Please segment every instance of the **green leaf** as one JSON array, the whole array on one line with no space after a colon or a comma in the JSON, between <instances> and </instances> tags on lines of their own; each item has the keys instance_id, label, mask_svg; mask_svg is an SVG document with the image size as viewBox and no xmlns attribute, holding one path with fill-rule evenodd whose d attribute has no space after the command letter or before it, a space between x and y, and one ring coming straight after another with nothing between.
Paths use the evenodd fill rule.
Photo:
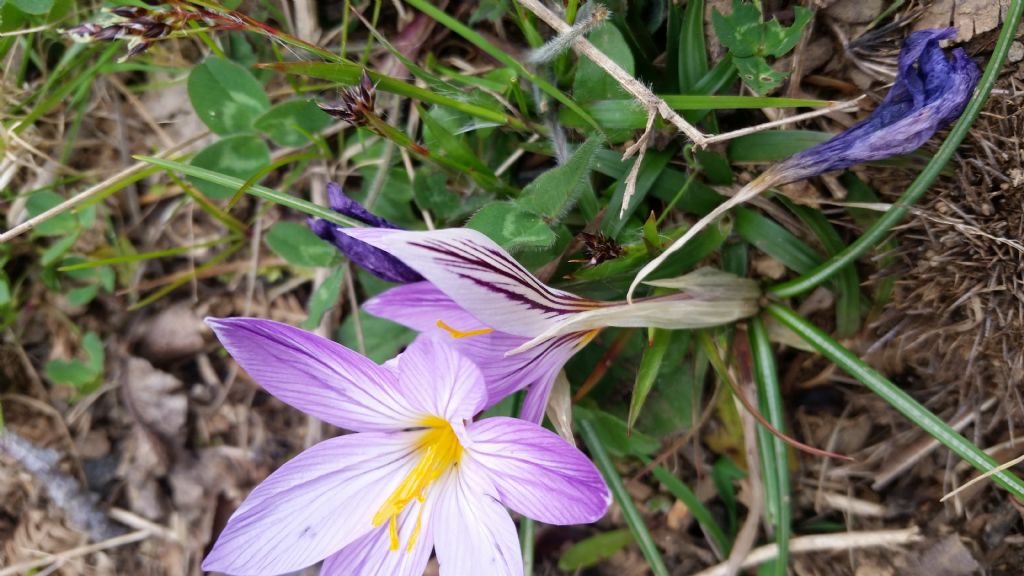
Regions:
<instances>
[{"instance_id":1,"label":"green leaf","mask_svg":"<svg viewBox=\"0 0 1024 576\"><path fill-rule=\"evenodd\" d=\"M797 4L794 8L795 17L794 22L790 27L784 27L774 18L765 25L765 31L763 49L764 54L776 57L781 57L793 49L800 40L804 29L811 20L813 12Z\"/></svg>"},{"instance_id":2,"label":"green leaf","mask_svg":"<svg viewBox=\"0 0 1024 576\"><path fill-rule=\"evenodd\" d=\"M55 236L68 234L77 230L77 222L69 209L39 224L34 230L35 234L46 236ZM26 209L30 217L34 217L62 203L66 200L59 194L51 190L43 190L30 195L26 203Z\"/></svg>"},{"instance_id":3,"label":"green leaf","mask_svg":"<svg viewBox=\"0 0 1024 576\"><path fill-rule=\"evenodd\" d=\"M95 284L91 284L89 285L80 287L69 290L66 295L68 303L73 306L84 306L93 300L98 292L99 286Z\"/></svg>"},{"instance_id":4,"label":"green leaf","mask_svg":"<svg viewBox=\"0 0 1024 576\"><path fill-rule=\"evenodd\" d=\"M514 251L525 248L545 248L550 246L556 241L556 235L548 224L539 216L523 209L511 202L495 202L487 205L471 217L465 227L480 231L507 250Z\"/></svg>"},{"instance_id":5,"label":"green leaf","mask_svg":"<svg viewBox=\"0 0 1024 576\"><path fill-rule=\"evenodd\" d=\"M601 224L601 231L611 237L617 237L636 210L647 196L652 187L666 167L673 156L674 147L663 151L652 150L645 155L638 172L635 190L623 215L619 217L620 210L625 194L626 183L624 178L617 183L608 205L609 209ZM640 161L640 157L629 160L630 164ZM647 216L641 213L641 217Z\"/></svg>"},{"instance_id":6,"label":"green leaf","mask_svg":"<svg viewBox=\"0 0 1024 576\"><path fill-rule=\"evenodd\" d=\"M646 456L655 453L660 447L660 443L657 439L637 431L628 432L626 422L611 414L597 409L590 409L575 405L573 412L575 418L590 422L604 446L615 457L636 456Z\"/></svg>"},{"instance_id":7,"label":"green leaf","mask_svg":"<svg viewBox=\"0 0 1024 576\"><path fill-rule=\"evenodd\" d=\"M283 221L275 224L270 228L264 239L268 247L277 254L293 265L308 267L323 267L330 266L334 261L338 253L333 246L316 236L307 226L293 222Z\"/></svg>"},{"instance_id":8,"label":"green leaf","mask_svg":"<svg viewBox=\"0 0 1024 576\"><path fill-rule=\"evenodd\" d=\"M394 357L406 346L414 340L417 334L412 330L391 321L364 313L360 313L359 319L365 347L365 355L375 362L382 363ZM342 344L356 351L360 350L356 329L355 314L349 314L339 328L337 337Z\"/></svg>"},{"instance_id":9,"label":"green leaf","mask_svg":"<svg viewBox=\"0 0 1024 576\"><path fill-rule=\"evenodd\" d=\"M72 247L80 234L76 231L50 245L43 253L40 257L40 263L45 267L52 265Z\"/></svg>"},{"instance_id":10,"label":"green leaf","mask_svg":"<svg viewBox=\"0 0 1024 576\"><path fill-rule=\"evenodd\" d=\"M188 78L188 92L192 105L200 119L216 134L233 134L250 131L253 127L255 120L270 108L270 102L261 84L247 69L237 64L219 57L210 57L193 69Z\"/></svg>"},{"instance_id":11,"label":"green leaf","mask_svg":"<svg viewBox=\"0 0 1024 576\"><path fill-rule=\"evenodd\" d=\"M728 156L733 163L761 163L777 161L830 139L833 135L825 132L802 130L786 130L784 131L765 131L739 137L731 141L728 146Z\"/></svg>"},{"instance_id":12,"label":"green leaf","mask_svg":"<svg viewBox=\"0 0 1024 576\"><path fill-rule=\"evenodd\" d=\"M572 546L561 555L558 562L558 569L564 572L575 572L595 565L599 562L610 557L634 542L634 538L629 529L621 529L597 534L581 541Z\"/></svg>"},{"instance_id":13,"label":"green leaf","mask_svg":"<svg viewBox=\"0 0 1024 576\"><path fill-rule=\"evenodd\" d=\"M627 422L627 428L632 429L659 373L665 353L672 338L673 332L668 330L655 330L652 344L644 350L634 387Z\"/></svg>"},{"instance_id":14,"label":"green leaf","mask_svg":"<svg viewBox=\"0 0 1024 576\"><path fill-rule=\"evenodd\" d=\"M11 294L9 282L6 276L0 273L0 306L8 306L11 302Z\"/></svg>"},{"instance_id":15,"label":"green leaf","mask_svg":"<svg viewBox=\"0 0 1024 576\"><path fill-rule=\"evenodd\" d=\"M678 83L681 93L689 93L696 85L708 72L708 66L704 27L704 0L688 0L682 19L682 38L679 43L678 66Z\"/></svg>"},{"instance_id":16,"label":"green leaf","mask_svg":"<svg viewBox=\"0 0 1024 576\"><path fill-rule=\"evenodd\" d=\"M550 224L558 223L574 205L586 188L590 186L590 169L595 156L604 140L599 134L589 138L580 145L565 164L546 171L525 187L517 203L522 208L541 216Z\"/></svg>"},{"instance_id":17,"label":"green leaf","mask_svg":"<svg viewBox=\"0 0 1024 576\"><path fill-rule=\"evenodd\" d=\"M269 165L271 161L269 149L264 141L256 136L240 135L225 138L213 143L196 154L191 161L191 165L242 179L247 180ZM210 182L204 179L190 176L189 181L207 197L218 200L230 199L238 190Z\"/></svg>"},{"instance_id":18,"label":"green leaf","mask_svg":"<svg viewBox=\"0 0 1024 576\"><path fill-rule=\"evenodd\" d=\"M437 171L421 168L417 173L413 186L413 193L417 205L430 212L438 219L442 221L450 221L463 212L464 203L462 198L448 187L448 179L445 174Z\"/></svg>"},{"instance_id":19,"label":"green leaf","mask_svg":"<svg viewBox=\"0 0 1024 576\"><path fill-rule=\"evenodd\" d=\"M775 71L763 57L756 56L750 57L734 57L733 61L741 80L757 94L765 94L782 83L789 73Z\"/></svg>"},{"instance_id":20,"label":"green leaf","mask_svg":"<svg viewBox=\"0 0 1024 576\"><path fill-rule=\"evenodd\" d=\"M720 42L731 52L734 57L749 57L758 54L759 50L763 43L764 32L761 20L761 13L754 5L745 3L740 0L733 0L731 14L723 15L716 9L712 9L712 22L715 33Z\"/></svg>"},{"instance_id":21,"label":"green leaf","mask_svg":"<svg viewBox=\"0 0 1024 576\"><path fill-rule=\"evenodd\" d=\"M745 208L738 208L733 211L735 218L735 227L737 234L763 252L775 258L781 262L788 268L799 273L804 273L820 263L823 259L816 251L790 232L778 224L756 212Z\"/></svg>"},{"instance_id":22,"label":"green leaf","mask_svg":"<svg viewBox=\"0 0 1024 576\"><path fill-rule=\"evenodd\" d=\"M35 15L40 15L48 13L53 6L55 0L9 0L13 5L26 14Z\"/></svg>"},{"instance_id":23,"label":"green leaf","mask_svg":"<svg viewBox=\"0 0 1024 576\"><path fill-rule=\"evenodd\" d=\"M292 100L274 106L254 121L253 127L266 135L277 145L283 147L296 147L311 143L310 135L314 135L327 127L331 122L331 118L316 106L312 101L304 100Z\"/></svg>"},{"instance_id":24,"label":"green leaf","mask_svg":"<svg viewBox=\"0 0 1024 576\"><path fill-rule=\"evenodd\" d=\"M311 297L308 304L308 318L299 325L302 329L313 330L319 325L325 313L337 303L341 295L341 286L345 271L345 267L339 266L324 280Z\"/></svg>"},{"instance_id":25,"label":"green leaf","mask_svg":"<svg viewBox=\"0 0 1024 576\"><path fill-rule=\"evenodd\" d=\"M57 384L73 387L81 393L87 393L97 386L102 375L105 358L102 342L97 334L88 331L82 339L81 348L86 356L86 360L74 359L69 361L57 360L51 360L44 365L44 372L49 379Z\"/></svg>"},{"instance_id":26,"label":"green leaf","mask_svg":"<svg viewBox=\"0 0 1024 576\"><path fill-rule=\"evenodd\" d=\"M468 145L464 134L456 133L457 126L447 126L450 111L440 108L435 108L426 113L420 113L424 128L424 140L428 149L435 150L439 148L450 158L475 171L494 178L493 171L482 162L478 156Z\"/></svg>"},{"instance_id":27,"label":"green leaf","mask_svg":"<svg viewBox=\"0 0 1024 576\"><path fill-rule=\"evenodd\" d=\"M606 72L588 59L582 59L578 66L573 85L573 96L576 101L581 103L598 100L622 98L629 97L624 89ZM614 25L607 24L591 32L588 38L598 49L619 65L629 74L633 74L635 70L634 58L624 37Z\"/></svg>"}]
</instances>

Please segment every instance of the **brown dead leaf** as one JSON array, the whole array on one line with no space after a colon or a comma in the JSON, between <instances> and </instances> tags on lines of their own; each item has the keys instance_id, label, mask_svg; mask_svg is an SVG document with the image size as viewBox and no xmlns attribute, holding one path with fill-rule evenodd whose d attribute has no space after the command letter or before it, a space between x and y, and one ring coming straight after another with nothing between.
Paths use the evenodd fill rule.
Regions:
<instances>
[{"instance_id":1,"label":"brown dead leaf","mask_svg":"<svg viewBox=\"0 0 1024 576\"><path fill-rule=\"evenodd\" d=\"M160 362L190 356L202 350L205 345L205 334L209 332L198 313L188 304L180 304L168 308L141 324L140 329L139 351L141 355L155 362Z\"/></svg>"},{"instance_id":2,"label":"brown dead leaf","mask_svg":"<svg viewBox=\"0 0 1024 576\"><path fill-rule=\"evenodd\" d=\"M980 573L981 567L963 543L957 534L951 534L937 540L924 550L916 554L910 555L905 559L910 564L908 573L917 574L927 574L931 576L968 576Z\"/></svg>"},{"instance_id":3,"label":"brown dead leaf","mask_svg":"<svg viewBox=\"0 0 1024 576\"><path fill-rule=\"evenodd\" d=\"M882 13L886 6L885 0L838 0L827 7L825 11L827 15L836 20L849 24L865 24L873 20Z\"/></svg>"},{"instance_id":4,"label":"brown dead leaf","mask_svg":"<svg viewBox=\"0 0 1024 576\"><path fill-rule=\"evenodd\" d=\"M129 358L125 363L121 377L123 385L123 396L129 410L138 422L167 439L174 439L185 424L187 413L187 401L181 381L168 373L155 369L148 361L138 358Z\"/></svg>"}]
</instances>

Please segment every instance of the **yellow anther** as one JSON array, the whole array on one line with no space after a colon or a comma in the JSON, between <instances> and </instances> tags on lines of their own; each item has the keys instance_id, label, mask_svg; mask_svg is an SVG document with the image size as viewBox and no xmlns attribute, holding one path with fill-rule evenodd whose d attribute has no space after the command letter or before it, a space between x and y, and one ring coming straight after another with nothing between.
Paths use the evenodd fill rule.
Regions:
<instances>
[{"instance_id":1,"label":"yellow anther","mask_svg":"<svg viewBox=\"0 0 1024 576\"><path fill-rule=\"evenodd\" d=\"M454 328L445 323L443 320L437 320L436 325L450 334L453 338L457 339L486 334L493 332L493 329L489 328L467 331L461 331Z\"/></svg>"},{"instance_id":2,"label":"yellow anther","mask_svg":"<svg viewBox=\"0 0 1024 576\"><path fill-rule=\"evenodd\" d=\"M426 491L430 484L455 465L461 457L462 447L451 425L445 420L435 417L429 417L421 423L427 429L417 444L417 449L421 454L420 459L397 488L392 493L377 512L372 520L372 526L377 527L389 521L390 550L398 551L400 542L397 524L398 515L415 499L422 503L407 549L410 551L419 534Z\"/></svg>"}]
</instances>

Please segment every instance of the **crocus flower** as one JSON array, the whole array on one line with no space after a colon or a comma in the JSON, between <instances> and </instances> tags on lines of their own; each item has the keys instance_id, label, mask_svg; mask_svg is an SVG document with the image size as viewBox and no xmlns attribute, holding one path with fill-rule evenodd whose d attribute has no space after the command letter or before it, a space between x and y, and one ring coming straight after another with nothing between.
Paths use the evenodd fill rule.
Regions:
<instances>
[{"instance_id":1,"label":"crocus flower","mask_svg":"<svg viewBox=\"0 0 1024 576\"><path fill-rule=\"evenodd\" d=\"M310 219L309 224L315 234L322 239L332 243L353 262L385 281L404 283L421 281L422 277L400 261L381 250L351 237L337 233L337 226L323 219ZM393 229L398 228L388 221L373 214L357 202L345 195L337 183L331 182L327 186L329 204L335 211L374 227Z\"/></svg>"},{"instance_id":2,"label":"crocus flower","mask_svg":"<svg viewBox=\"0 0 1024 576\"><path fill-rule=\"evenodd\" d=\"M382 366L334 342L283 324L256 318L208 319L222 344L248 373L278 399L310 415L355 433L326 440L297 455L257 486L230 519L203 563L203 569L234 574L283 574L324 561L321 574L421 575L434 549L443 576L521 575L523 570L516 528L505 507L547 524L592 523L604 514L610 502L610 494L598 471L586 457L555 434L524 420L498 417L472 421L487 402L487 391L478 367L450 347L430 338L416 340L402 355Z\"/></svg>"},{"instance_id":3,"label":"crocus flower","mask_svg":"<svg viewBox=\"0 0 1024 576\"><path fill-rule=\"evenodd\" d=\"M598 301L546 286L489 238L472 229L447 229L425 232L413 232L379 228L339 229L335 231L366 243L393 255L423 276L428 281L396 287L368 301L363 307L372 314L393 320L433 337L445 338L479 366L486 377L491 405L512 392L530 386L520 416L538 423L542 418L554 379L567 360L605 327L645 327L688 329L726 324L756 313L759 290L754 282L720 272L701 271L679 279L650 283L683 291L639 300L633 303Z\"/></svg>"},{"instance_id":4,"label":"crocus flower","mask_svg":"<svg viewBox=\"0 0 1024 576\"><path fill-rule=\"evenodd\" d=\"M639 271L629 290L629 299L637 286L669 256L681 248L700 231L731 208L752 198L771 187L804 179L830 171L843 169L856 164L884 159L913 151L933 136L935 132L954 121L962 113L980 77L980 70L960 47L947 52L939 46L939 41L956 37L955 27L914 32L906 40L899 56L897 79L884 99L868 118L827 141L796 154L771 167L701 219L667 249Z\"/></svg>"}]
</instances>

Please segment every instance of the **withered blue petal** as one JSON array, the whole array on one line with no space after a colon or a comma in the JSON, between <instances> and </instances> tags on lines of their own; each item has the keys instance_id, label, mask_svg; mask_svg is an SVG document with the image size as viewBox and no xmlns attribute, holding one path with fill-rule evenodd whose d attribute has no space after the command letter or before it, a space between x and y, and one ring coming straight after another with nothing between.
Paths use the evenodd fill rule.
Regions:
<instances>
[{"instance_id":1,"label":"withered blue petal","mask_svg":"<svg viewBox=\"0 0 1024 576\"><path fill-rule=\"evenodd\" d=\"M369 272L386 281L400 283L408 283L422 281L423 277L399 260L384 251L344 234L337 233L337 225L322 219L309 219L308 223L313 232L322 239L331 243L352 261ZM398 229L392 223L371 213L356 201L345 195L338 184L332 182L327 185L328 198L331 208L337 212L377 228Z\"/></svg>"},{"instance_id":2,"label":"withered blue petal","mask_svg":"<svg viewBox=\"0 0 1024 576\"><path fill-rule=\"evenodd\" d=\"M949 124L961 114L980 77L980 70L960 47L946 52L939 45L939 41L956 37L956 28L919 30L908 37L900 54L897 79L885 98L866 120L838 134L828 141L796 154L770 169L775 184L790 182L861 163L883 159L911 152L929 139L935 132Z\"/></svg>"}]
</instances>

